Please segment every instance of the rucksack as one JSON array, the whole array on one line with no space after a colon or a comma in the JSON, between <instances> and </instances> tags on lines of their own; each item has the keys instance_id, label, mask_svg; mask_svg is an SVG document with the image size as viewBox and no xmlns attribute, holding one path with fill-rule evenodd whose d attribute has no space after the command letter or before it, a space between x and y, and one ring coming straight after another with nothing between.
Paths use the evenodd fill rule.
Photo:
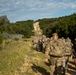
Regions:
<instances>
[{"instance_id":1,"label":"rucksack","mask_svg":"<svg viewBox=\"0 0 76 75\"><path fill-rule=\"evenodd\" d=\"M66 51L65 55L71 55L72 53L72 46L73 46L70 39L66 39L64 45L65 43L65 51L66 49L65 53Z\"/></svg>"}]
</instances>

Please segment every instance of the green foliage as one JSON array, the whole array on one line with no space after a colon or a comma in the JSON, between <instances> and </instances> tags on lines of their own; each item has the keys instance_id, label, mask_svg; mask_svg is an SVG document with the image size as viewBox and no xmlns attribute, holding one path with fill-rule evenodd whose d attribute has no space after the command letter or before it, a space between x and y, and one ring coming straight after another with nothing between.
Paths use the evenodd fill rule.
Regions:
<instances>
[{"instance_id":1,"label":"green foliage","mask_svg":"<svg viewBox=\"0 0 76 75\"><path fill-rule=\"evenodd\" d=\"M57 18L47 18L36 20L39 21L40 25L41 30L42 28L43 34L44 34L48 37L51 37L52 35L52 33L57 32L58 33L60 37L66 37L64 38L69 37L72 39L76 38L75 34L76 36L76 13L73 14L68 16L65 16ZM0 19L0 32L4 32L3 31L7 32L11 34L20 34L24 35L24 38L28 38L32 36L33 35L35 34L32 32L33 30L33 22L35 21L31 20L23 21L19 21L15 23L9 23L9 21L7 17L8 16L1 16Z\"/></svg>"},{"instance_id":2,"label":"green foliage","mask_svg":"<svg viewBox=\"0 0 76 75\"><path fill-rule=\"evenodd\" d=\"M34 73L33 69L38 69L36 71L38 70L41 71L37 73L39 73L42 72L41 73L45 74L45 68L49 70L47 66L44 62L44 54L40 52L34 51L36 50L31 49L32 46L31 43L32 45L31 41L19 41L21 42L17 41L11 41L13 42L9 42L9 44L6 44L6 48L4 50L0 51L0 62L1 60L0 65L0 75L13 75L17 74L22 75L35 75L35 72ZM29 40L31 39L26 39ZM5 40L8 41L10 40ZM39 75L41 75L40 73ZM35 66L37 67L34 67Z\"/></svg>"},{"instance_id":3,"label":"green foliage","mask_svg":"<svg viewBox=\"0 0 76 75\"><path fill-rule=\"evenodd\" d=\"M20 68L22 65L24 61L25 53L26 55L26 50L27 50L29 49L25 47L26 43L22 42L14 41L13 42L9 42L9 44L6 44L6 48L1 51L0 52L0 62L1 60L0 65L0 75L15 75L14 72L15 72L20 69ZM8 40L7 39L7 41L8 41ZM23 47L24 47L24 48L23 49Z\"/></svg>"},{"instance_id":4,"label":"green foliage","mask_svg":"<svg viewBox=\"0 0 76 75\"><path fill-rule=\"evenodd\" d=\"M33 27L33 20L29 20L25 21L21 21L14 23L10 23L8 29L8 33L21 34L25 35L23 36L29 38L30 37L34 34L32 33Z\"/></svg>"},{"instance_id":5,"label":"green foliage","mask_svg":"<svg viewBox=\"0 0 76 75\"><path fill-rule=\"evenodd\" d=\"M6 15L5 16L1 16L0 19L0 32L7 31L7 26L8 28L9 21Z\"/></svg>"},{"instance_id":6,"label":"green foliage","mask_svg":"<svg viewBox=\"0 0 76 75\"><path fill-rule=\"evenodd\" d=\"M4 38L0 32L0 46L3 42Z\"/></svg>"},{"instance_id":7,"label":"green foliage","mask_svg":"<svg viewBox=\"0 0 76 75\"><path fill-rule=\"evenodd\" d=\"M20 34L25 35L23 36L28 38L32 36L33 34L32 29L33 31L33 20L21 21L19 21L15 23L10 23L7 17L8 16L1 16L0 19L0 32L6 32L12 34Z\"/></svg>"},{"instance_id":8,"label":"green foliage","mask_svg":"<svg viewBox=\"0 0 76 75\"><path fill-rule=\"evenodd\" d=\"M13 40L17 41L20 39L16 38Z\"/></svg>"},{"instance_id":9,"label":"green foliage","mask_svg":"<svg viewBox=\"0 0 76 75\"><path fill-rule=\"evenodd\" d=\"M60 37L66 37L64 38L69 37L72 39L76 38L75 34L76 36L76 16L75 12L74 14L67 16L57 18L43 19L37 20L40 22L40 26L43 31L44 34L49 37L52 36L52 33L57 32L58 33Z\"/></svg>"},{"instance_id":10,"label":"green foliage","mask_svg":"<svg viewBox=\"0 0 76 75\"><path fill-rule=\"evenodd\" d=\"M4 38L0 32L0 52L2 49L2 45Z\"/></svg>"}]
</instances>

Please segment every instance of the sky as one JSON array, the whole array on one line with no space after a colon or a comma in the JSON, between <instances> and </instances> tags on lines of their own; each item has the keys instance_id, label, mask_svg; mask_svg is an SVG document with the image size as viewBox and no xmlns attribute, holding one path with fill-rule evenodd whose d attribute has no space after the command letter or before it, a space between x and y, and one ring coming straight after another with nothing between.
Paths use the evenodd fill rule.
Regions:
<instances>
[{"instance_id":1,"label":"sky","mask_svg":"<svg viewBox=\"0 0 76 75\"><path fill-rule=\"evenodd\" d=\"M0 0L0 16L2 16L7 15L7 16L11 23L12 22L21 21L26 20L33 19L31 20L36 20L44 18L52 18L59 17L72 14L75 13L76 13L76 0Z\"/></svg>"}]
</instances>

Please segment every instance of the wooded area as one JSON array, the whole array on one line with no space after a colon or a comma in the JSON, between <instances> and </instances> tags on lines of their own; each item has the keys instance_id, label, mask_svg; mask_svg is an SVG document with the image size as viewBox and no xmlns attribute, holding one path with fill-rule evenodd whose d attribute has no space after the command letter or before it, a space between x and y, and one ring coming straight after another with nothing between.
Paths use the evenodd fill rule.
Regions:
<instances>
[{"instance_id":1,"label":"wooded area","mask_svg":"<svg viewBox=\"0 0 76 75\"><path fill-rule=\"evenodd\" d=\"M7 17L8 16L1 16L0 19L0 31L1 33L6 32L10 34L20 34L25 35L23 36L27 38L33 35L32 31L33 29L33 22L35 21L31 20L23 21L19 21L15 23L10 23L10 22Z\"/></svg>"},{"instance_id":2,"label":"wooded area","mask_svg":"<svg viewBox=\"0 0 76 75\"><path fill-rule=\"evenodd\" d=\"M73 14L68 16L64 16L56 18L47 18L36 20L39 21L40 27L42 30L44 35L48 36L46 37L51 37L52 35L52 33L57 32L58 33L60 37L66 37L64 38L69 37L72 39L75 39L76 37L76 13ZM2 16L0 18L0 34L4 32L6 32L10 34L20 34L24 35L24 37L28 38L32 36L33 35L34 35L32 31L33 31L33 26L34 20L20 21L18 21L14 23L10 23L10 22L6 15ZM2 38L1 36L0 38Z\"/></svg>"},{"instance_id":3,"label":"wooded area","mask_svg":"<svg viewBox=\"0 0 76 75\"><path fill-rule=\"evenodd\" d=\"M76 13L73 14L68 16L65 16L57 18L49 18L39 19L38 21L40 22L40 26L43 31L43 32L47 37L51 37L52 35L52 33L57 32L58 33L60 37L66 37L64 38L69 37L72 39L75 39L76 37Z\"/></svg>"}]
</instances>

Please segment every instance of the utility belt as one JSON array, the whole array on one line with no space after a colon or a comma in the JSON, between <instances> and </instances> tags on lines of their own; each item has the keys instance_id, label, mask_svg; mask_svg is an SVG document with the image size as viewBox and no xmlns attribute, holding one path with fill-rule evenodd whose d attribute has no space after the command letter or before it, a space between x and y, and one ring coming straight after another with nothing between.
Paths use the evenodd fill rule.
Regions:
<instances>
[{"instance_id":1,"label":"utility belt","mask_svg":"<svg viewBox=\"0 0 76 75\"><path fill-rule=\"evenodd\" d=\"M50 57L54 57L59 58L64 57L62 56L50 55Z\"/></svg>"},{"instance_id":2,"label":"utility belt","mask_svg":"<svg viewBox=\"0 0 76 75\"><path fill-rule=\"evenodd\" d=\"M65 56L62 56L50 55L50 57L61 58ZM66 57L70 57L72 55L65 55Z\"/></svg>"},{"instance_id":3,"label":"utility belt","mask_svg":"<svg viewBox=\"0 0 76 75\"><path fill-rule=\"evenodd\" d=\"M72 55L66 55L64 56L69 56L70 57Z\"/></svg>"}]
</instances>

